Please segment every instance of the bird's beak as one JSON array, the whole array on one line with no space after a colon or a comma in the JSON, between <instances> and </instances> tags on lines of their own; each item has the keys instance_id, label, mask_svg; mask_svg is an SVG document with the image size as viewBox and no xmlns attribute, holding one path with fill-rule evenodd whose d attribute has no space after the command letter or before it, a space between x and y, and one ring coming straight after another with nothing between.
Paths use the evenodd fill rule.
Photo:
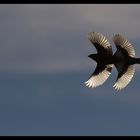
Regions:
<instances>
[{"instance_id":1,"label":"bird's beak","mask_svg":"<svg viewBox=\"0 0 140 140\"><path fill-rule=\"evenodd\" d=\"M89 57L90 58L91 58L91 54L87 56Z\"/></svg>"}]
</instances>

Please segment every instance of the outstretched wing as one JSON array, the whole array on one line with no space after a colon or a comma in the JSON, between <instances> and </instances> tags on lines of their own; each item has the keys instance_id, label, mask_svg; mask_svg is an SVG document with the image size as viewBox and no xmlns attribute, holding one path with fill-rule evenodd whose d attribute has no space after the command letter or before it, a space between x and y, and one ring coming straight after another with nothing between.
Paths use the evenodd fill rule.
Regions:
<instances>
[{"instance_id":1,"label":"outstretched wing","mask_svg":"<svg viewBox=\"0 0 140 140\"><path fill-rule=\"evenodd\" d=\"M105 36L100 33L93 32L89 32L87 35L87 37L95 47L98 53L101 54L108 54L112 55L113 54L111 46L109 42Z\"/></svg>"},{"instance_id":2,"label":"outstretched wing","mask_svg":"<svg viewBox=\"0 0 140 140\"><path fill-rule=\"evenodd\" d=\"M117 67L119 74L118 72L118 76L116 82L113 87L117 90L120 90L126 87L130 82L133 77L135 70L135 66L133 65L129 65L125 66L125 64L121 69L119 65L119 67Z\"/></svg>"},{"instance_id":3,"label":"outstretched wing","mask_svg":"<svg viewBox=\"0 0 140 140\"><path fill-rule=\"evenodd\" d=\"M113 40L117 48L117 50L115 54L113 55L116 57L120 59L122 61L115 63L115 67L117 68L118 74L116 82L113 87L118 90L120 90L126 87L130 82L134 74L135 70L135 66L133 65L129 65L128 60L127 58L130 57L135 57L135 51L133 47L129 41L125 38L122 36L118 34L116 34L113 38Z\"/></svg>"},{"instance_id":4,"label":"outstretched wing","mask_svg":"<svg viewBox=\"0 0 140 140\"><path fill-rule=\"evenodd\" d=\"M100 66L102 65L97 64L97 66L94 72L90 77L89 80L88 80L85 82L86 86L93 88L94 88L103 84L108 78L111 73L111 72L113 65L109 65L111 64L104 66Z\"/></svg>"},{"instance_id":5,"label":"outstretched wing","mask_svg":"<svg viewBox=\"0 0 140 140\"><path fill-rule=\"evenodd\" d=\"M131 57L135 57L135 51L131 43L124 37L119 34L115 34L117 35L114 35L113 40L118 50L119 49L121 52L122 50L122 53L129 55Z\"/></svg>"}]
</instances>

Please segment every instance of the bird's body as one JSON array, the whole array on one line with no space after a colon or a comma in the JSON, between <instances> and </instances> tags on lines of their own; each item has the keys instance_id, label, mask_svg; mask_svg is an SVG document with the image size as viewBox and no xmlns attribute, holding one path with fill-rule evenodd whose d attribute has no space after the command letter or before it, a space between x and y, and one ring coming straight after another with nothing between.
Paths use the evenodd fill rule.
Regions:
<instances>
[{"instance_id":1,"label":"bird's body","mask_svg":"<svg viewBox=\"0 0 140 140\"><path fill-rule=\"evenodd\" d=\"M104 55L92 54L87 57L89 57L94 60L98 63L102 64L103 65L112 64L116 65L115 64L123 62L127 63L128 65L139 64L140 64L140 58L135 58L127 56L126 57L122 55L119 54L119 52L117 52L112 56Z\"/></svg>"},{"instance_id":2,"label":"bird's body","mask_svg":"<svg viewBox=\"0 0 140 140\"><path fill-rule=\"evenodd\" d=\"M87 57L89 57L94 60L98 63L104 65L110 64L114 64L114 63L119 61L120 60L112 55L100 55L96 54L92 54Z\"/></svg>"},{"instance_id":3,"label":"bird's body","mask_svg":"<svg viewBox=\"0 0 140 140\"><path fill-rule=\"evenodd\" d=\"M103 84L108 78L111 73L111 72L113 65L115 66L118 72L118 76L115 85L114 84L115 89L119 90L127 86L131 80L134 74L135 70L134 64L140 64L140 58L135 58L135 51L131 44L129 43L127 39L118 34L116 34L113 38L113 40L117 48L117 51L113 54L111 46L109 42L106 37L99 33L92 32L88 34L88 38L91 42L96 48L97 50L97 54L91 54L87 57L89 57L97 62L97 66L94 72L91 76L89 80L85 82L88 87L96 87Z\"/></svg>"}]
</instances>

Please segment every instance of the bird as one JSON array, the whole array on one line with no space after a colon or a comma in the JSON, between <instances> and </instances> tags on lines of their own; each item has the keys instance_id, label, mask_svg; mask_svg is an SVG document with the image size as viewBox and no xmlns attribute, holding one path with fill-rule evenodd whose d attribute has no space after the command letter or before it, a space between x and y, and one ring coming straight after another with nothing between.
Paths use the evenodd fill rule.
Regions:
<instances>
[{"instance_id":1,"label":"bird","mask_svg":"<svg viewBox=\"0 0 140 140\"><path fill-rule=\"evenodd\" d=\"M88 40L94 45L97 51L97 53L88 55L88 57L92 59L97 63L96 67L94 71L89 78L85 83L86 86L90 88L95 88L104 84L109 77L111 73L113 67L116 67L118 74L115 84L112 86L116 89L114 90L121 90L123 89L129 84L133 77L135 72L135 64L140 64L140 58L136 58L135 55L135 51L133 45L129 42L127 38L119 34L115 34L112 39L117 49L115 53L113 55L112 47L110 43L106 37L102 34L97 32L89 32L87 35Z\"/></svg>"}]
</instances>

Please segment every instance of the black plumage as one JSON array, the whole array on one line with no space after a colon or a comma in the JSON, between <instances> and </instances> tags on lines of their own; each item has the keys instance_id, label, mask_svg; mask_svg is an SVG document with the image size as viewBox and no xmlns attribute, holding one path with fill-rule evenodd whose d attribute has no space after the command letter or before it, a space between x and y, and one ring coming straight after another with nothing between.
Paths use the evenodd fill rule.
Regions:
<instances>
[{"instance_id":1,"label":"black plumage","mask_svg":"<svg viewBox=\"0 0 140 140\"><path fill-rule=\"evenodd\" d=\"M112 67L115 66L118 72L118 74L116 82L113 87L118 90L120 90L127 86L131 80L134 74L135 70L134 64L140 64L140 58L135 58L135 51L133 47L128 40L124 37L118 34L117 34L113 36L113 40L117 49L114 55L110 44L106 37L103 35L99 33L94 32L90 32L89 34L88 32L88 38L95 47L97 51L97 54L91 54L88 56L97 62L97 65L95 70L88 80L85 82L86 86L94 88L95 87L102 85L108 78L111 73Z\"/></svg>"}]
</instances>

